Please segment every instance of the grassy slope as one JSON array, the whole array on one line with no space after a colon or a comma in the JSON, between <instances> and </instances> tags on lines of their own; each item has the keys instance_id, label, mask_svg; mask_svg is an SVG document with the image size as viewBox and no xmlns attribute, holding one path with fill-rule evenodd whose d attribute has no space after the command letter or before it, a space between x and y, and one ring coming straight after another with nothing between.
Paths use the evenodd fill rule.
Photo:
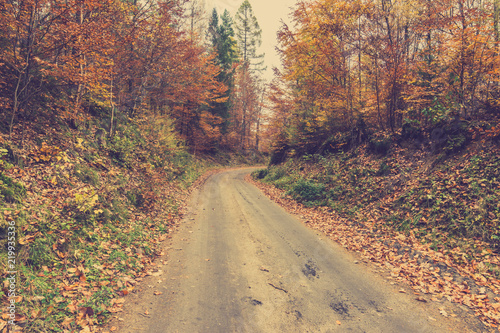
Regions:
<instances>
[{"instance_id":1,"label":"grassy slope","mask_svg":"<svg viewBox=\"0 0 500 333\"><path fill-rule=\"evenodd\" d=\"M2 267L7 267L7 226L15 222L18 242L15 249L17 257L16 269L18 273L16 322L24 332L52 332L93 330L113 313L119 312L124 298L148 272L149 265L159 253L160 243L180 220L184 203L195 180L206 170L221 165L202 158L195 158L184 150L176 148L178 143L172 134L170 125L155 119L145 119L120 127L114 138L99 142L90 130L53 129L53 123L42 128L43 135L29 131L24 148L14 148L17 140L9 141L5 135L0 141L0 191L0 261ZM2 300L2 316L0 330L6 325L7 285L5 281L0 296ZM2 282L7 277L3 271Z\"/></svg>"},{"instance_id":2,"label":"grassy slope","mask_svg":"<svg viewBox=\"0 0 500 333\"><path fill-rule=\"evenodd\" d=\"M424 236L430 232L436 232L459 238L477 239L486 242L493 248L500 246L500 150L496 145L487 148L470 147L462 153L449 157L422 152L395 148L386 156L372 154L361 148L354 152L337 154L328 157L318 156L305 156L299 159L290 160L279 166L272 166L260 175L264 181L286 190L296 200L310 206L327 206L347 216L355 216L359 213L375 214L400 230L414 229Z\"/></svg>"}]
</instances>

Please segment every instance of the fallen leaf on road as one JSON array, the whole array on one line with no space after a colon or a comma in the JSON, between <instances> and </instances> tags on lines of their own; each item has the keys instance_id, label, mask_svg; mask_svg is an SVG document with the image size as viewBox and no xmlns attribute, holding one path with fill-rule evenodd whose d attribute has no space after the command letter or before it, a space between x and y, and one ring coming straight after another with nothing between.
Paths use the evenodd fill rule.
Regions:
<instances>
[{"instance_id":1,"label":"fallen leaf on road","mask_svg":"<svg viewBox=\"0 0 500 333\"><path fill-rule=\"evenodd\" d=\"M159 276L163 274L163 271L162 270L158 270L158 271L151 274L151 275L155 277Z\"/></svg>"}]
</instances>

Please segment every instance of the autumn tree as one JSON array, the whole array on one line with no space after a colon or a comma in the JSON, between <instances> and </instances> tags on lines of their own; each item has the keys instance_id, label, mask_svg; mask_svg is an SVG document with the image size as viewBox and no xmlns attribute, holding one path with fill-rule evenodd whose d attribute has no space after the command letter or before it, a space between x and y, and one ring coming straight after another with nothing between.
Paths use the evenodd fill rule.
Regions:
<instances>
[{"instance_id":1,"label":"autumn tree","mask_svg":"<svg viewBox=\"0 0 500 333\"><path fill-rule=\"evenodd\" d=\"M494 0L493 17L493 24L494 28L495 38L496 43L500 43L500 0Z\"/></svg>"},{"instance_id":2,"label":"autumn tree","mask_svg":"<svg viewBox=\"0 0 500 333\"><path fill-rule=\"evenodd\" d=\"M490 26L480 23L489 20L491 4L479 4L449 1L434 3L425 1L420 4L421 12L419 23L414 28L424 36L414 44L421 47L417 50L415 60L409 63L410 75L412 84L408 85L408 108L414 117L428 124L447 117L456 118L478 117L480 111L488 102L489 92L498 80L498 73L493 69L497 66L499 58L495 51L495 31Z\"/></svg>"},{"instance_id":3,"label":"autumn tree","mask_svg":"<svg viewBox=\"0 0 500 333\"><path fill-rule=\"evenodd\" d=\"M195 150L211 150L220 135L221 118L209 112L211 103L222 103L227 99L224 95L227 89L225 85L217 80L221 68L214 61L214 57L201 45L201 40L193 39L191 33L186 33L179 28L181 18L182 8L173 2L160 3L153 20L145 21L141 40L134 44L138 53L131 59L135 62L130 65L129 72L124 73L128 79L124 87L126 92L125 96L135 97L132 106L132 112L138 112L142 110L153 110L160 114L167 114L174 118L177 130L181 137Z\"/></svg>"},{"instance_id":4,"label":"autumn tree","mask_svg":"<svg viewBox=\"0 0 500 333\"><path fill-rule=\"evenodd\" d=\"M190 40L193 41L198 38L202 38L203 33L206 29L206 23L205 0L190 0L185 3L186 9L185 8L186 16L186 28L188 32Z\"/></svg>"},{"instance_id":5,"label":"autumn tree","mask_svg":"<svg viewBox=\"0 0 500 333\"><path fill-rule=\"evenodd\" d=\"M289 120L285 124L285 131L276 132L281 138L286 137L304 151L310 152L321 151L325 144L334 140L345 142L359 141L359 127L369 126L396 132L408 121L421 126L434 126L438 123L463 118L478 118L487 110L497 110L499 73L498 43L497 2L466 2L459 0L430 1L420 0L401 2L382 0L378 2L326 0L300 1L292 13L293 29L284 24L278 34L279 48L284 70L277 72L277 78L283 82L272 86L270 99L275 110L288 113Z\"/></svg>"},{"instance_id":6,"label":"autumn tree","mask_svg":"<svg viewBox=\"0 0 500 333\"><path fill-rule=\"evenodd\" d=\"M43 114L64 120L70 125L77 126L89 120L91 116L97 116L97 126L106 128L112 137L118 125L117 121L149 114L163 115L172 118L180 135L197 150L211 149L220 134L221 121L219 116L210 112L212 103L224 103L227 99L227 89L225 83L218 80L221 70L219 65L193 29L197 7L186 7L184 1L164 1L126 2L118 0L86 1L29 0L20 2L0 0L0 37L4 43L0 44L0 102L2 106L4 120L12 133L16 123L31 124L37 116ZM187 27L184 23L189 14L193 17Z\"/></svg>"},{"instance_id":7,"label":"autumn tree","mask_svg":"<svg viewBox=\"0 0 500 333\"><path fill-rule=\"evenodd\" d=\"M313 148L307 146L318 141L324 140L333 132L349 128L354 123L355 113L359 113L359 101L355 100L355 72L352 68L352 63L356 53L355 45L357 25L359 17L367 12L368 7L358 2L349 2L322 1L309 4L302 2L297 5L293 15L294 22L297 28L294 32L285 24L278 34L279 48L284 69L280 76L287 84L287 89L291 91L286 96L292 100L286 104L291 105L288 111L290 115L289 127L295 142L304 145L303 149L308 150ZM271 100L283 102L281 96L274 96ZM342 6L342 11L337 11L338 6ZM284 90L280 89L277 93L283 94Z\"/></svg>"},{"instance_id":8,"label":"autumn tree","mask_svg":"<svg viewBox=\"0 0 500 333\"><path fill-rule=\"evenodd\" d=\"M241 57L243 62L247 62L250 64L249 68L253 71L260 71L264 70L263 63L264 54L258 54L258 48L262 44L261 37L262 31L254 14L251 5L248 0L245 0L240 6L235 16L236 37L237 39Z\"/></svg>"},{"instance_id":9,"label":"autumn tree","mask_svg":"<svg viewBox=\"0 0 500 333\"><path fill-rule=\"evenodd\" d=\"M2 99L10 112L9 126L11 134L16 118L31 122L40 110L55 110L61 117L76 119L81 118L80 102L84 92L99 93L104 89L109 72L109 61L107 54L111 50L112 31L111 27L113 20L121 17L121 9L115 1L67 1L63 2L53 1L33 1L16 2L2 1L0 7L2 39L9 41L0 47L0 70L4 79L2 87Z\"/></svg>"},{"instance_id":10,"label":"autumn tree","mask_svg":"<svg viewBox=\"0 0 500 333\"><path fill-rule=\"evenodd\" d=\"M238 146L243 150L256 147L254 143L252 146L250 138L257 134L258 114L260 97L261 83L258 74L265 69L263 66L263 60L264 54L258 54L258 48L261 44L261 34L262 32L248 0L244 0L239 8L234 19L236 34L235 34L239 49L240 62L238 67L237 78L237 92L234 97L234 106L232 110L234 122L232 128L238 132L239 139Z\"/></svg>"}]
</instances>

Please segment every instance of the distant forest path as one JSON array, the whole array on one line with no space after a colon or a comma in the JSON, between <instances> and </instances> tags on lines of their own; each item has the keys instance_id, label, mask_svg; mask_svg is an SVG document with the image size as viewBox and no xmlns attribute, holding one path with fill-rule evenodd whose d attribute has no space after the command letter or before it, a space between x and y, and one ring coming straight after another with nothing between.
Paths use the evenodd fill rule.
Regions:
<instances>
[{"instance_id":1,"label":"distant forest path","mask_svg":"<svg viewBox=\"0 0 500 333\"><path fill-rule=\"evenodd\" d=\"M405 293L372 272L370 268L323 235L308 228L301 222L264 196L258 189L243 178L254 169L239 169L214 174L193 194L189 212L184 222L166 245L165 254L152 274L128 298L124 313L116 323L120 332L424 332L473 331L457 318L443 317L432 303L420 303L411 292Z\"/></svg>"}]
</instances>

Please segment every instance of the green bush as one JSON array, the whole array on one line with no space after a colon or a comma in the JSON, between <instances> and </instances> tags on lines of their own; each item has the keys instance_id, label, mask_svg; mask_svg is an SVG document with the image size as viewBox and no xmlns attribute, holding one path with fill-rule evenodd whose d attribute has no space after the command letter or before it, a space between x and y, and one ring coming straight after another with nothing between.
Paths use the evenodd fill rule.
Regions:
<instances>
[{"instance_id":1,"label":"green bush","mask_svg":"<svg viewBox=\"0 0 500 333\"><path fill-rule=\"evenodd\" d=\"M109 148L110 156L118 162L123 165L128 165L131 159L131 154L135 147L134 143L128 137L124 136L115 135L110 141Z\"/></svg>"},{"instance_id":2,"label":"green bush","mask_svg":"<svg viewBox=\"0 0 500 333\"><path fill-rule=\"evenodd\" d=\"M29 249L29 256L28 263L33 266L38 267L45 265L52 265L55 259L54 256L54 252L50 250L51 248L51 239L44 237L36 237L33 243L30 244Z\"/></svg>"},{"instance_id":3,"label":"green bush","mask_svg":"<svg viewBox=\"0 0 500 333\"><path fill-rule=\"evenodd\" d=\"M140 189L135 188L131 190L126 192L126 196L128 200L129 200L131 204L138 208L142 206L145 202L145 200L143 194L142 194Z\"/></svg>"},{"instance_id":4,"label":"green bush","mask_svg":"<svg viewBox=\"0 0 500 333\"><path fill-rule=\"evenodd\" d=\"M271 167L268 171L266 177L265 175L264 179L269 182L273 182L280 179L281 178L286 174L285 170L283 168L275 167Z\"/></svg>"},{"instance_id":5,"label":"green bush","mask_svg":"<svg viewBox=\"0 0 500 333\"><path fill-rule=\"evenodd\" d=\"M12 203L16 202L20 202L23 197L24 197L26 193L26 189L20 184L16 183L10 178L6 176L0 172L0 198L8 202Z\"/></svg>"},{"instance_id":6,"label":"green bush","mask_svg":"<svg viewBox=\"0 0 500 333\"><path fill-rule=\"evenodd\" d=\"M94 170L85 165L79 164L75 166L75 174L77 178L81 180L81 181L94 186L98 186L99 184L99 177L98 173Z\"/></svg>"},{"instance_id":7,"label":"green bush","mask_svg":"<svg viewBox=\"0 0 500 333\"><path fill-rule=\"evenodd\" d=\"M461 150L465 147L467 143L467 139L465 135L461 133L454 135L450 135L447 140L444 150L449 154L457 152Z\"/></svg>"},{"instance_id":8,"label":"green bush","mask_svg":"<svg viewBox=\"0 0 500 333\"><path fill-rule=\"evenodd\" d=\"M369 145L370 150L375 153L383 155L386 155L391 147L392 143L392 139L389 137L383 137L379 138L374 138L370 140Z\"/></svg>"},{"instance_id":9,"label":"green bush","mask_svg":"<svg viewBox=\"0 0 500 333\"><path fill-rule=\"evenodd\" d=\"M266 169L259 169L261 170L254 171L252 174L254 178L259 179L263 179L267 176L268 172L268 170Z\"/></svg>"},{"instance_id":10,"label":"green bush","mask_svg":"<svg viewBox=\"0 0 500 333\"><path fill-rule=\"evenodd\" d=\"M301 179L295 183L292 188L288 193L290 195L296 200L300 202L313 202L323 198L325 194L325 190L326 186L324 184L316 183L309 180Z\"/></svg>"},{"instance_id":11,"label":"green bush","mask_svg":"<svg viewBox=\"0 0 500 333\"><path fill-rule=\"evenodd\" d=\"M381 163L379 168L377 172L376 171L376 176L385 176L389 174L390 174L391 169L389 165L388 165L385 161Z\"/></svg>"},{"instance_id":12,"label":"green bush","mask_svg":"<svg viewBox=\"0 0 500 333\"><path fill-rule=\"evenodd\" d=\"M273 185L279 189L288 190L292 187L295 182L295 179L292 177L288 175L286 175L273 182Z\"/></svg>"}]
</instances>

